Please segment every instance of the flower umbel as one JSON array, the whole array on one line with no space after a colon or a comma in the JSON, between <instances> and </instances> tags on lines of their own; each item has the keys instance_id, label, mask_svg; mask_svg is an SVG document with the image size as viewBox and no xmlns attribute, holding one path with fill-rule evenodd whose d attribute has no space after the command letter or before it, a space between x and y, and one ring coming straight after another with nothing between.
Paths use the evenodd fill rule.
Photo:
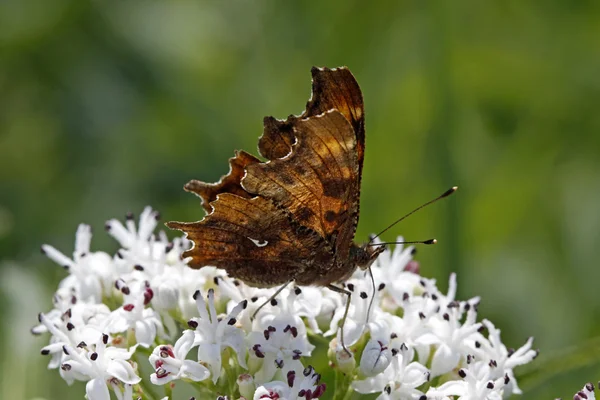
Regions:
<instances>
[{"instance_id":1,"label":"flower umbel","mask_svg":"<svg viewBox=\"0 0 600 400\"><path fill-rule=\"evenodd\" d=\"M140 383L150 382L163 388L168 398L176 385L191 385L198 398L261 399L318 399L330 388L335 387L334 399L354 391L361 393L379 393L378 399L448 399L456 395L461 399L500 399L520 392L513 369L533 360L537 354L530 339L516 351L509 351L501 340L500 332L490 321L477 321L478 298L462 302L456 299L457 278L451 274L448 293L440 293L434 280L421 277L412 247L384 251L373 265L375 288L359 269L344 285L353 295L344 328L345 342L353 353L346 353L340 346L340 323L346 304L346 296L325 288L289 287L271 299L277 288L252 288L214 268L190 269L181 254L191 245L184 237L169 241L164 232L154 233L159 215L148 206L142 213L137 227L132 214L128 214L124 223L114 219L106 223L107 232L122 246L114 256L90 250L91 228L81 224L77 231L73 256L68 257L52 246L43 245L43 252L67 271L54 296L51 310L39 316L39 324L32 329L33 334L50 334L49 343L42 348L42 354L50 356L49 368L58 369L60 375L69 385L76 380L86 381L86 395L89 400L109 400L111 390L118 399L151 398ZM320 374L311 366L327 348L337 382L323 382ZM576 398L593 398L593 386L586 385ZM139 369L140 361L151 364L153 372L146 374Z\"/></svg>"}]
</instances>

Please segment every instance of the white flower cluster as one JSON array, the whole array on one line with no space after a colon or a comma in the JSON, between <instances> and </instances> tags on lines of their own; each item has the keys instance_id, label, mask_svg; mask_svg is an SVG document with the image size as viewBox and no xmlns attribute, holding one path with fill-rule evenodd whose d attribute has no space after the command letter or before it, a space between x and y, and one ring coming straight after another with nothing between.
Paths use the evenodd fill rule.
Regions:
<instances>
[{"instance_id":1,"label":"white flower cluster","mask_svg":"<svg viewBox=\"0 0 600 400\"><path fill-rule=\"evenodd\" d=\"M158 214L146 207L137 225L129 214L124 225L116 220L107 221L106 229L122 246L114 255L90 251L91 228L83 224L78 228L72 259L47 244L41 247L45 254L68 271L69 275L61 282L53 300L54 309L39 316L40 324L32 329L35 334L50 332L50 343L42 349L42 354L50 356L49 367L59 369L60 376L70 384L76 380L85 381L88 400L109 400L111 390L118 399L155 398L145 381L162 386L167 397L176 398L175 381L185 381L196 390L200 398L243 399L318 399L328 389L336 399L355 391L361 393L380 393L378 399L499 399L520 391L513 373L514 367L530 362L537 354L530 339L518 350L508 350L500 339L500 333L490 321L477 322L478 297L464 302L456 300L456 276L451 276L447 294L440 293L434 280L421 277L412 247L383 252L372 267L375 286L364 271L358 271L343 285L351 294L349 310L344 326L344 343L353 352L349 355L342 347L340 325L345 311L346 295L323 288L290 286L271 299L276 289L256 289L230 278L221 270L209 267L193 271L180 256L189 244L183 237L169 241L163 231L155 236ZM309 364L318 351L327 351L336 382L322 382L320 374ZM141 376L149 361L153 371L150 376Z\"/></svg>"}]
</instances>

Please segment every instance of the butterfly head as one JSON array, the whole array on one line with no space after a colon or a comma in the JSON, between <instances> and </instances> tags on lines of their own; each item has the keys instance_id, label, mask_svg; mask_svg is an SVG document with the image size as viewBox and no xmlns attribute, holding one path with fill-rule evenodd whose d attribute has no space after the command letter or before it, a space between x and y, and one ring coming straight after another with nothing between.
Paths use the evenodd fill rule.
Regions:
<instances>
[{"instance_id":1,"label":"butterfly head","mask_svg":"<svg viewBox=\"0 0 600 400\"><path fill-rule=\"evenodd\" d=\"M381 253L385 250L385 245L377 246L371 246L367 243L360 246L353 244L350 250L350 256L354 264L358 267L363 270L367 270L372 264L379 255Z\"/></svg>"}]
</instances>

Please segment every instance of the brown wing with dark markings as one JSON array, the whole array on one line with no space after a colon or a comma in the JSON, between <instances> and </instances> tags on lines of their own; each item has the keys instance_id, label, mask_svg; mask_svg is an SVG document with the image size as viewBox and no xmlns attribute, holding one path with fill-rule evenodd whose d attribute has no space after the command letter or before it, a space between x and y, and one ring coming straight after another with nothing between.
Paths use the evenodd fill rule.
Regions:
<instances>
[{"instance_id":1,"label":"brown wing with dark markings","mask_svg":"<svg viewBox=\"0 0 600 400\"><path fill-rule=\"evenodd\" d=\"M229 159L230 169L229 173L221 178L219 182L211 184L195 180L190 181L183 187L186 191L194 193L201 198L203 207L207 212L211 212L212 208L210 203L216 200L218 194L225 193L230 193L247 198L251 197L239 184L245 173L245 169L248 165L261 162L260 160L252 155L244 151L236 151L235 156Z\"/></svg>"},{"instance_id":2,"label":"brown wing with dark markings","mask_svg":"<svg viewBox=\"0 0 600 400\"><path fill-rule=\"evenodd\" d=\"M335 109L345 116L355 130L359 168L359 175L362 170L362 166L364 155L365 130L364 125L364 107L362 93L356 80L350 71L345 67L331 69L313 67L311 71L312 75L312 94L305 110L300 117L291 115L285 120L278 120L272 117L265 117L263 134L259 139L259 150L260 154L270 160L283 157L288 154L293 140L292 127L299 118L306 118L318 115L330 110Z\"/></svg>"},{"instance_id":3,"label":"brown wing with dark markings","mask_svg":"<svg viewBox=\"0 0 600 400\"><path fill-rule=\"evenodd\" d=\"M270 117L264 118L264 131L259 141L259 152L271 162L263 163L246 152L239 152L230 161L231 171L214 185L192 180L184 188L200 196L209 215L199 222L191 223L170 222L168 227L185 231L196 246L183 255L192 258L191 266L198 268L207 265L213 265L227 270L229 275L255 286L271 286L285 283L296 278L303 284L326 284L345 277L357 266L350 252L358 218L360 183L364 150L364 116L362 94L356 81L347 68L328 69L313 68L312 95L303 114L280 120Z\"/></svg>"},{"instance_id":4,"label":"brown wing with dark markings","mask_svg":"<svg viewBox=\"0 0 600 400\"><path fill-rule=\"evenodd\" d=\"M296 140L288 156L265 163L258 163L247 166L245 176L240 184L250 193L270 199L277 205L286 209L297 223L316 232L332 246L337 248L338 258L345 258L354 233L354 220L358 179L358 162L355 151L356 141L353 128L345 117L334 109L321 115L299 120L295 123L294 130ZM345 250L336 247L336 243L340 234L340 239L349 237Z\"/></svg>"},{"instance_id":5,"label":"brown wing with dark markings","mask_svg":"<svg viewBox=\"0 0 600 400\"><path fill-rule=\"evenodd\" d=\"M183 257L193 257L190 266L197 268L208 265L225 269L229 275L254 286L268 287L285 283L302 272L307 265L305 261L326 257L329 253L324 247L323 240L312 231L300 229L291 223L286 212L275 207L270 200L260 197L248 199L228 193L219 194L217 200L211 203L214 210L201 221L192 223L174 222L167 223L168 228L182 230L194 244L193 248L184 253Z\"/></svg>"},{"instance_id":6,"label":"brown wing with dark markings","mask_svg":"<svg viewBox=\"0 0 600 400\"><path fill-rule=\"evenodd\" d=\"M362 170L364 154L365 131L364 122L364 104L361 90L356 80L350 71L345 67L331 69L313 67L311 71L312 75L312 98L308 101L305 112L300 116L305 118L323 113L331 109L335 109L345 116L354 129L357 145L356 149L358 156L359 174Z\"/></svg>"}]
</instances>

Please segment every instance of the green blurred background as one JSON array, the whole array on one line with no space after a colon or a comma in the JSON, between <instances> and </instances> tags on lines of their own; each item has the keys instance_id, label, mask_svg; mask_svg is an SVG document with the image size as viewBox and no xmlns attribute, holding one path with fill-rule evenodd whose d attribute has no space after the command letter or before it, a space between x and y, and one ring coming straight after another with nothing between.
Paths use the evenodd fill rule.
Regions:
<instances>
[{"instance_id":1,"label":"green blurred background","mask_svg":"<svg viewBox=\"0 0 600 400\"><path fill-rule=\"evenodd\" d=\"M282 118L302 111L310 92L310 66L349 66L363 89L366 107L367 145L362 189L359 240L453 185L461 186L455 196L414 216L383 236L390 241L399 233L410 239L438 238L439 246L422 248L419 255L423 275L436 277L444 289L450 272L457 271L460 298L482 295L480 316L491 319L501 328L506 345L518 347L532 334L542 353L535 366L551 366L545 380L522 380L526 399L569 398L586 382L600 379L596 346L584 343L600 333L599 269L600 211L600 2L580 0L430 1L233 1L205 2L27 0L0 2L0 254L2 372L0 398L82 399L84 387L68 388L55 371L48 371L39 350L48 339L29 337L28 330L36 321L36 312L49 310L52 291L65 274L37 251L44 242L71 253L77 223L87 222L97 229L92 248L113 251L117 248L101 229L105 220L152 204L166 219L199 219L203 214L196 198L180 189L190 177L214 182L227 171L227 159L237 149L255 150L265 114ZM544 358L570 349L575 344L590 350L588 361L576 355L569 363L549 364Z\"/></svg>"}]
</instances>

